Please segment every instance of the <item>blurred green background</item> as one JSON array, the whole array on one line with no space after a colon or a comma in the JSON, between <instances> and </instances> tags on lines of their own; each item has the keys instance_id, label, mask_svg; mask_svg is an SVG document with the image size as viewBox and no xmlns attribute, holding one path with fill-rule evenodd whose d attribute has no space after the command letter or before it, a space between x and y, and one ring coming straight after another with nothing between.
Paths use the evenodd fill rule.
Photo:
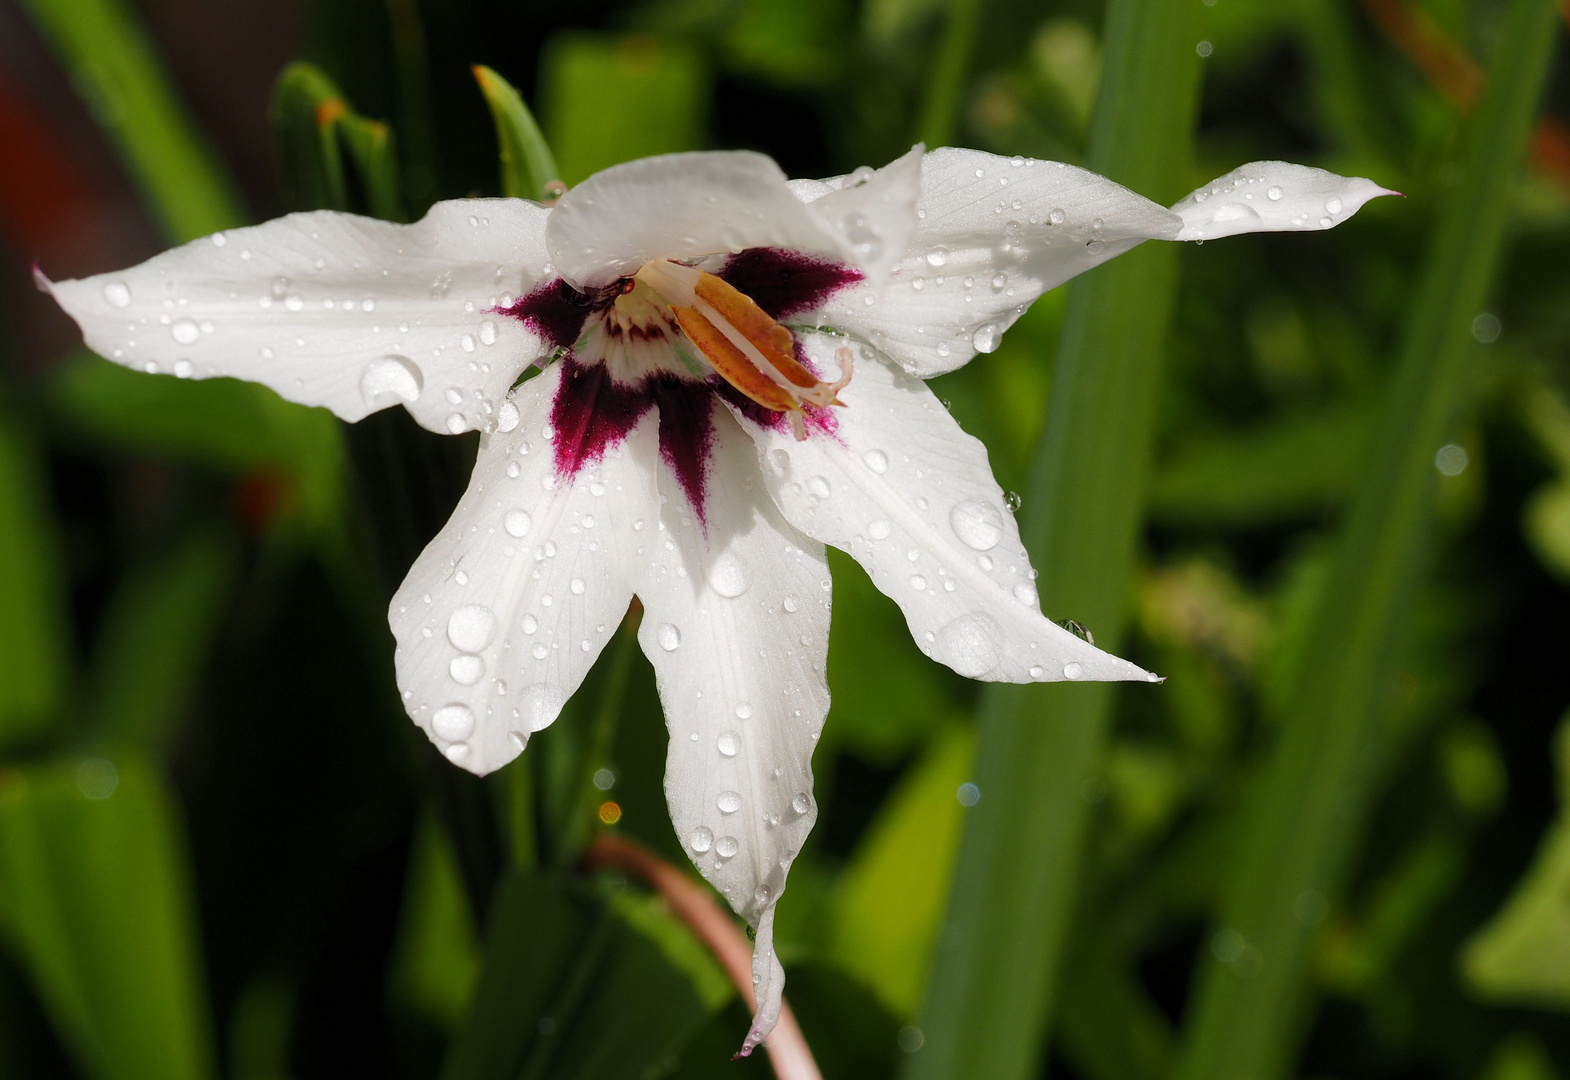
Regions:
<instances>
[{"instance_id":1,"label":"blurred green background","mask_svg":"<svg viewBox=\"0 0 1570 1080\"><path fill-rule=\"evenodd\" d=\"M250 385L134 375L84 353L71 323L31 287L32 260L57 279L129 265L178 240L322 205L409 221L436 199L524 190L508 83L533 107L568 184L629 157L701 147L756 147L802 177L885 163L920 139L1087 164L1165 203L1246 160L1288 158L1400 188L1334 232L1143 248L1038 301L995 352L933 384L1014 492L1047 609L1170 679L1162 688L982 688L926 661L855 563L836 554L830 717L814 761L821 817L778 912L788 997L826 1077L1273 1080L1278 1077L1548 1080L1570 1073L1570 423L1570 74L1560 65L1570 8L1550 0L602 0L570 5L431 0L0 0L0 1076L115 1079L762 1077L767 1057L731 1062L747 1012L698 942L638 883L577 869L593 831L612 827L689 870L663 807L664 731L648 665L624 633L557 723L504 771L481 782L447 765L402 714L392 680L385 600L464 488L475 442L429 435L396 409L349 428Z\"/></svg>"}]
</instances>

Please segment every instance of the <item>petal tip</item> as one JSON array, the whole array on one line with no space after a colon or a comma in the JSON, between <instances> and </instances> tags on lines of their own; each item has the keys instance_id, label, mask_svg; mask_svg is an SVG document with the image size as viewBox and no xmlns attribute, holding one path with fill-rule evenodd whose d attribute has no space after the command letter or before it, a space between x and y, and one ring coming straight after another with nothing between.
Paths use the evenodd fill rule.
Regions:
<instances>
[{"instance_id":1,"label":"petal tip","mask_svg":"<svg viewBox=\"0 0 1570 1080\"><path fill-rule=\"evenodd\" d=\"M40 260L35 257L31 266L31 272L34 283L39 292L52 296L54 295L53 283L41 269Z\"/></svg>"}]
</instances>

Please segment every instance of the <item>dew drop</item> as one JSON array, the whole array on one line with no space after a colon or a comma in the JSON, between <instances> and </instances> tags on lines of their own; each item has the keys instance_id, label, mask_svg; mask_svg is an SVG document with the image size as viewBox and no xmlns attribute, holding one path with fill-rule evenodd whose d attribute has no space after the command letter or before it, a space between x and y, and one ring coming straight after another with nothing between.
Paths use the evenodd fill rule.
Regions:
<instances>
[{"instance_id":1,"label":"dew drop","mask_svg":"<svg viewBox=\"0 0 1570 1080\"><path fill-rule=\"evenodd\" d=\"M126 308L131 302L131 293L129 288L124 282L107 282L103 287L102 292L105 299L111 306L118 308Z\"/></svg>"},{"instance_id":2,"label":"dew drop","mask_svg":"<svg viewBox=\"0 0 1570 1080\"><path fill-rule=\"evenodd\" d=\"M566 698L558 687L545 683L538 683L524 688L520 694L520 713L529 723L531 731L538 731L550 725L560 713Z\"/></svg>"},{"instance_id":3,"label":"dew drop","mask_svg":"<svg viewBox=\"0 0 1570 1080\"><path fill-rule=\"evenodd\" d=\"M197 323L188 319L182 319L174 323L171 327L171 335L176 342L183 345L193 344L200 336L200 330Z\"/></svg>"},{"instance_id":4,"label":"dew drop","mask_svg":"<svg viewBox=\"0 0 1570 1080\"><path fill-rule=\"evenodd\" d=\"M1080 663L1071 661L1063 667L1063 678L1070 681L1079 681L1083 676L1083 669Z\"/></svg>"},{"instance_id":5,"label":"dew drop","mask_svg":"<svg viewBox=\"0 0 1570 1080\"><path fill-rule=\"evenodd\" d=\"M694 852L705 853L713 847L714 839L712 831L704 826L699 826L691 832L689 839L689 845Z\"/></svg>"},{"instance_id":6,"label":"dew drop","mask_svg":"<svg viewBox=\"0 0 1570 1080\"><path fill-rule=\"evenodd\" d=\"M486 320L480 324L479 333L479 338L482 343L486 345L493 345L497 341L498 335L498 331L497 324L491 320Z\"/></svg>"},{"instance_id":7,"label":"dew drop","mask_svg":"<svg viewBox=\"0 0 1570 1080\"><path fill-rule=\"evenodd\" d=\"M360 384L360 392L367 405L374 406L381 400L389 396L407 402L418 400L423 388L423 376L417 365L405 356L389 355L368 364L362 373Z\"/></svg>"},{"instance_id":8,"label":"dew drop","mask_svg":"<svg viewBox=\"0 0 1570 1080\"><path fill-rule=\"evenodd\" d=\"M872 449L863 455L864 462L871 471L877 474L882 474L886 472L888 467L888 457L882 450Z\"/></svg>"},{"instance_id":9,"label":"dew drop","mask_svg":"<svg viewBox=\"0 0 1570 1080\"><path fill-rule=\"evenodd\" d=\"M954 619L939 630L937 636L947 663L958 673L969 678L978 678L993 670L1001 659L1000 644L1001 630L991 617L982 613L972 613Z\"/></svg>"},{"instance_id":10,"label":"dew drop","mask_svg":"<svg viewBox=\"0 0 1570 1080\"><path fill-rule=\"evenodd\" d=\"M739 850L739 841L733 836L727 835L719 838L715 846L716 855L722 858L727 859L735 856Z\"/></svg>"},{"instance_id":11,"label":"dew drop","mask_svg":"<svg viewBox=\"0 0 1570 1080\"><path fill-rule=\"evenodd\" d=\"M815 476L809 479L807 486L814 496L825 499L832 495L832 487L826 477L820 476Z\"/></svg>"},{"instance_id":12,"label":"dew drop","mask_svg":"<svg viewBox=\"0 0 1570 1080\"><path fill-rule=\"evenodd\" d=\"M496 626L496 616L490 608L480 604L466 604L453 611L448 621L447 636L452 645L463 652L476 653L485 648L492 640Z\"/></svg>"},{"instance_id":13,"label":"dew drop","mask_svg":"<svg viewBox=\"0 0 1570 1080\"><path fill-rule=\"evenodd\" d=\"M734 710L737 717L744 720L749 719L753 714L754 710L750 703L744 701L738 704Z\"/></svg>"},{"instance_id":14,"label":"dew drop","mask_svg":"<svg viewBox=\"0 0 1570 1080\"><path fill-rule=\"evenodd\" d=\"M809 795L804 792L799 792L794 797L791 804L793 810L798 814L806 814L811 808L811 800Z\"/></svg>"},{"instance_id":15,"label":"dew drop","mask_svg":"<svg viewBox=\"0 0 1570 1080\"><path fill-rule=\"evenodd\" d=\"M538 660L544 660L549 653L548 647L543 643L538 643L531 649L531 655Z\"/></svg>"},{"instance_id":16,"label":"dew drop","mask_svg":"<svg viewBox=\"0 0 1570 1080\"><path fill-rule=\"evenodd\" d=\"M716 803L719 810L725 814L731 814L739 810L742 801L739 793L734 791L723 791L717 796Z\"/></svg>"},{"instance_id":17,"label":"dew drop","mask_svg":"<svg viewBox=\"0 0 1570 1080\"><path fill-rule=\"evenodd\" d=\"M657 640L661 648L668 652L674 651L679 647L681 640L681 633L678 627L670 623L664 623L659 626L656 634Z\"/></svg>"},{"instance_id":18,"label":"dew drop","mask_svg":"<svg viewBox=\"0 0 1570 1080\"><path fill-rule=\"evenodd\" d=\"M1279 201L1284 195L1283 189L1279 186L1271 186L1266 193L1268 198L1272 201Z\"/></svg>"},{"instance_id":19,"label":"dew drop","mask_svg":"<svg viewBox=\"0 0 1570 1080\"><path fill-rule=\"evenodd\" d=\"M467 422L462 413L454 412L447 417L446 426L450 434L459 434L463 432L467 426Z\"/></svg>"},{"instance_id":20,"label":"dew drop","mask_svg":"<svg viewBox=\"0 0 1570 1080\"><path fill-rule=\"evenodd\" d=\"M995 323L984 323L973 332L971 340L973 347L980 353L992 353L998 348L1001 340L1001 333Z\"/></svg>"},{"instance_id":21,"label":"dew drop","mask_svg":"<svg viewBox=\"0 0 1570 1080\"><path fill-rule=\"evenodd\" d=\"M734 553L725 550L710 567L707 580L711 589L721 596L729 598L738 597L745 593L750 585L750 581L746 567Z\"/></svg>"},{"instance_id":22,"label":"dew drop","mask_svg":"<svg viewBox=\"0 0 1570 1080\"><path fill-rule=\"evenodd\" d=\"M999 272L994 274L991 280L991 286L994 292L1000 291L1007 285L1007 276L1004 272Z\"/></svg>"},{"instance_id":23,"label":"dew drop","mask_svg":"<svg viewBox=\"0 0 1570 1080\"><path fill-rule=\"evenodd\" d=\"M909 581L911 587L918 591L924 591L928 585L925 576L919 575L912 575Z\"/></svg>"},{"instance_id":24,"label":"dew drop","mask_svg":"<svg viewBox=\"0 0 1570 1080\"><path fill-rule=\"evenodd\" d=\"M792 594L787 594L783 600L783 606L785 611L790 612L795 612L798 608L798 600L796 596Z\"/></svg>"},{"instance_id":25,"label":"dew drop","mask_svg":"<svg viewBox=\"0 0 1570 1080\"><path fill-rule=\"evenodd\" d=\"M1048 222L1054 226L1063 224L1066 219L1066 215L1064 210L1060 208L1054 208L1048 215Z\"/></svg>"},{"instance_id":26,"label":"dew drop","mask_svg":"<svg viewBox=\"0 0 1570 1080\"><path fill-rule=\"evenodd\" d=\"M569 587L571 592L575 595L582 595L585 591L586 585L582 578L575 578L571 580Z\"/></svg>"},{"instance_id":27,"label":"dew drop","mask_svg":"<svg viewBox=\"0 0 1570 1080\"><path fill-rule=\"evenodd\" d=\"M517 428L521 418L519 408L510 400L502 403L497 412L496 430L502 433L510 432Z\"/></svg>"},{"instance_id":28,"label":"dew drop","mask_svg":"<svg viewBox=\"0 0 1570 1080\"><path fill-rule=\"evenodd\" d=\"M449 667L449 672L453 680L461 685L472 685L478 682L483 676L485 669L485 663L480 657L469 653L463 653L453 659Z\"/></svg>"},{"instance_id":29,"label":"dew drop","mask_svg":"<svg viewBox=\"0 0 1570 1080\"><path fill-rule=\"evenodd\" d=\"M290 293L284 300L285 307L292 312L297 312L302 310L304 305L302 297L296 293Z\"/></svg>"},{"instance_id":30,"label":"dew drop","mask_svg":"<svg viewBox=\"0 0 1570 1080\"><path fill-rule=\"evenodd\" d=\"M193 366L190 360L186 359L178 359L173 366L173 372L177 378L187 379L191 378L194 372Z\"/></svg>"},{"instance_id":31,"label":"dew drop","mask_svg":"<svg viewBox=\"0 0 1570 1080\"><path fill-rule=\"evenodd\" d=\"M939 246L933 249L926 254L925 259L928 265L933 268L940 268L946 265L948 253L946 248Z\"/></svg>"},{"instance_id":32,"label":"dew drop","mask_svg":"<svg viewBox=\"0 0 1570 1080\"><path fill-rule=\"evenodd\" d=\"M1102 254L1105 250L1105 243L1099 239L1092 239L1086 243L1085 247L1087 252L1093 256Z\"/></svg>"},{"instance_id":33,"label":"dew drop","mask_svg":"<svg viewBox=\"0 0 1570 1080\"><path fill-rule=\"evenodd\" d=\"M1033 607L1037 599L1037 594L1035 588L1027 582L1022 581L1015 584L1012 591L1015 598L1022 604Z\"/></svg>"},{"instance_id":34,"label":"dew drop","mask_svg":"<svg viewBox=\"0 0 1570 1080\"><path fill-rule=\"evenodd\" d=\"M504 527L508 534L515 538L521 538L526 535L532 523L530 515L521 509L514 509L507 512L504 518Z\"/></svg>"},{"instance_id":35,"label":"dew drop","mask_svg":"<svg viewBox=\"0 0 1570 1080\"><path fill-rule=\"evenodd\" d=\"M469 334L463 334L460 338L460 345L465 352L473 352L476 348L476 342L474 337Z\"/></svg>"},{"instance_id":36,"label":"dew drop","mask_svg":"<svg viewBox=\"0 0 1570 1080\"><path fill-rule=\"evenodd\" d=\"M891 527L889 521L882 519L877 519L870 523L867 528L867 534L872 540L877 541L885 539L890 535Z\"/></svg>"},{"instance_id":37,"label":"dew drop","mask_svg":"<svg viewBox=\"0 0 1570 1080\"><path fill-rule=\"evenodd\" d=\"M1017 492L1007 491L1004 494L1004 501L1006 509L1011 513L1017 513L1022 505L1022 498Z\"/></svg>"},{"instance_id":38,"label":"dew drop","mask_svg":"<svg viewBox=\"0 0 1570 1080\"><path fill-rule=\"evenodd\" d=\"M1326 200L1325 207L1326 211L1332 215L1341 213L1344 204L1340 198L1333 196Z\"/></svg>"},{"instance_id":39,"label":"dew drop","mask_svg":"<svg viewBox=\"0 0 1570 1080\"><path fill-rule=\"evenodd\" d=\"M432 718L432 726L435 734L440 738L447 741L457 741L467 739L472 733L475 727L475 715L469 707L461 703L453 703L444 706L436 711Z\"/></svg>"},{"instance_id":40,"label":"dew drop","mask_svg":"<svg viewBox=\"0 0 1570 1080\"><path fill-rule=\"evenodd\" d=\"M1004 533L1005 521L1002 513L996 506L974 500L966 500L955 505L950 513L949 519L951 527L959 539L970 548L977 551L989 550L998 544Z\"/></svg>"},{"instance_id":41,"label":"dew drop","mask_svg":"<svg viewBox=\"0 0 1570 1080\"><path fill-rule=\"evenodd\" d=\"M453 763L459 763L466 759L470 753L470 748L467 744L459 742L449 745L444 751L444 755Z\"/></svg>"},{"instance_id":42,"label":"dew drop","mask_svg":"<svg viewBox=\"0 0 1570 1080\"><path fill-rule=\"evenodd\" d=\"M740 748L740 737L738 733L733 731L726 731L717 736L716 747L719 753L728 758L736 756Z\"/></svg>"}]
</instances>

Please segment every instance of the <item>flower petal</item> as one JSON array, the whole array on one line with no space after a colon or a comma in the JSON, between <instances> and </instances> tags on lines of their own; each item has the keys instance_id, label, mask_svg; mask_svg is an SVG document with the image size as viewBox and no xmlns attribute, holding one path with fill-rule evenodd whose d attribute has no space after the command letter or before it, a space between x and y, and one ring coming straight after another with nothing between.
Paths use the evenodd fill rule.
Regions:
<instances>
[{"instance_id":1,"label":"flower petal","mask_svg":"<svg viewBox=\"0 0 1570 1080\"><path fill-rule=\"evenodd\" d=\"M855 332L889 354L909 372L926 378L962 366L977 353L995 350L1001 335L1040 294L1149 238L1175 238L1183 224L1176 214L1101 176L1070 165L942 147L923 158L918 229L882 296L867 285L837 293L821 310L821 322Z\"/></svg>"},{"instance_id":2,"label":"flower petal","mask_svg":"<svg viewBox=\"0 0 1570 1080\"><path fill-rule=\"evenodd\" d=\"M916 643L928 655L967 677L1015 683L1064 680L1151 680L1155 676L1098 649L1041 615L1028 555L1020 543L1017 526L990 471L984 445L963 432L925 384L883 361L859 363L853 381L841 393L835 435L796 442L790 435L743 422L758 446L769 491L790 523L813 538L847 551L866 567L875 585L900 605ZM820 334L807 339L808 354L827 371L837 365Z\"/></svg>"},{"instance_id":3,"label":"flower petal","mask_svg":"<svg viewBox=\"0 0 1570 1080\"><path fill-rule=\"evenodd\" d=\"M1263 161L1247 164L1194 191L1171 208L1182 218L1184 227L1175 240L1201 240L1259 231L1317 231L1329 229L1349 218L1373 197L1398 194L1363 178L1348 178L1316 168L1277 161Z\"/></svg>"},{"instance_id":4,"label":"flower petal","mask_svg":"<svg viewBox=\"0 0 1570 1080\"><path fill-rule=\"evenodd\" d=\"M830 611L829 574L821 545L796 533L770 501L747 437L725 411L716 409L706 536L691 515L680 481L662 464L660 529L638 553L637 592L646 607L638 640L654 666L670 734L665 788L674 828L698 869L757 930L754 965L759 1007L744 1052L762 1040L778 1016L784 976L772 949L773 909L786 885L786 873L816 818L810 759L830 703L825 674Z\"/></svg>"},{"instance_id":5,"label":"flower petal","mask_svg":"<svg viewBox=\"0 0 1570 1080\"><path fill-rule=\"evenodd\" d=\"M657 511L653 465L658 456L656 419L651 412L628 436L567 482L559 479L550 437L542 431L562 372L557 364L520 387L513 397L523 419L517 431L484 438L469 488L451 518L415 562L393 600L389 616L395 638L397 682L410 715L452 761L482 776L517 756L531 733L551 724L621 622L632 597L632 549L656 533Z\"/></svg>"},{"instance_id":6,"label":"flower petal","mask_svg":"<svg viewBox=\"0 0 1570 1080\"><path fill-rule=\"evenodd\" d=\"M528 201L495 199L440 202L416 225L400 225L333 211L302 213L196 240L127 270L50 284L52 295L81 327L88 345L105 357L132 368L198 378L229 376L264 383L290 401L326 407L349 422L392 404L404 404L427 429L452 433L494 425L497 410L518 373L543 351L538 336L523 325L487 312L534 286L546 261L543 239L546 210Z\"/></svg>"},{"instance_id":7,"label":"flower petal","mask_svg":"<svg viewBox=\"0 0 1570 1080\"><path fill-rule=\"evenodd\" d=\"M843 260L848 257L840 240L789 191L784 175L770 158L748 150L673 154L636 160L598 172L568 192L552 211L547 228L547 244L556 273L580 288L600 287L633 272L653 258L688 259L758 247L781 247Z\"/></svg>"},{"instance_id":8,"label":"flower petal","mask_svg":"<svg viewBox=\"0 0 1570 1080\"><path fill-rule=\"evenodd\" d=\"M891 271L904 257L918 226L917 204L921 189L924 147L919 145L880 170L865 170L840 179L837 188L810 202L810 210L841 239L873 291L881 291Z\"/></svg>"}]
</instances>

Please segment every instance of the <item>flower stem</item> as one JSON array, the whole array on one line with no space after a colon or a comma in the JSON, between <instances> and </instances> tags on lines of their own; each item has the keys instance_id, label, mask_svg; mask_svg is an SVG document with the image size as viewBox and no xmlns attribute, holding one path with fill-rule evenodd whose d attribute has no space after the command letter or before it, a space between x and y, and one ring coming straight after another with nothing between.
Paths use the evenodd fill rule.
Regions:
<instances>
[{"instance_id":1,"label":"flower stem","mask_svg":"<svg viewBox=\"0 0 1570 1080\"><path fill-rule=\"evenodd\" d=\"M637 878L661 895L671 911L709 948L733 982L750 1012L757 1007L752 978L751 947L728 913L722 910L709 891L688 875L629 838L618 834L601 833L586 850L583 861L585 867L614 869ZM764 1044L777 1077L781 1080L821 1080L821 1075L801 1030L787 1002L783 1003L777 1025Z\"/></svg>"}]
</instances>

